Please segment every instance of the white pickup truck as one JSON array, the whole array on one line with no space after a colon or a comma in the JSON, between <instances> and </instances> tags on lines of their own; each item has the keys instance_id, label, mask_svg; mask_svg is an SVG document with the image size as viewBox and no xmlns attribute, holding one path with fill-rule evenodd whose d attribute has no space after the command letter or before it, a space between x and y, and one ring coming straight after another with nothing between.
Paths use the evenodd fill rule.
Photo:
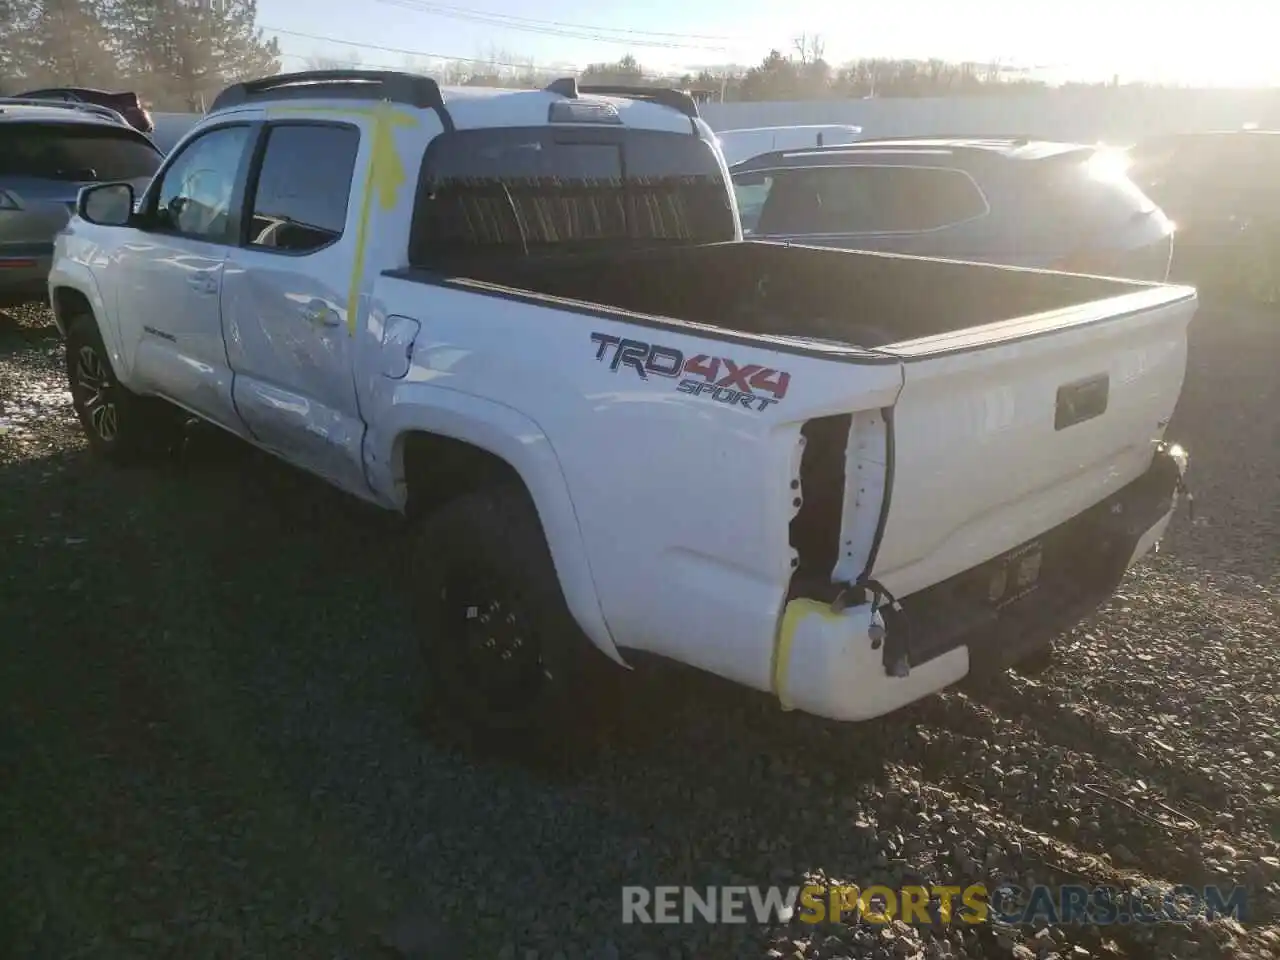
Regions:
<instances>
[{"instance_id":1,"label":"white pickup truck","mask_svg":"<svg viewBox=\"0 0 1280 960\"><path fill-rule=\"evenodd\" d=\"M580 88L570 79L536 91L442 89L424 76L352 71L280 76L230 87L172 152L141 198L125 183L87 187L57 247L48 290L66 344L70 390L93 450L116 461L152 454L193 414L417 525L421 547L404 584L421 605L420 639L447 709L480 731L573 722L586 672L646 650L773 694L783 706L847 721L881 716L983 669L1001 669L1036 653L1111 593L1126 569L1159 540L1177 504L1187 457L1163 437L1182 388L1195 289L960 262L743 241L725 164L691 99L675 91Z\"/></svg>"}]
</instances>

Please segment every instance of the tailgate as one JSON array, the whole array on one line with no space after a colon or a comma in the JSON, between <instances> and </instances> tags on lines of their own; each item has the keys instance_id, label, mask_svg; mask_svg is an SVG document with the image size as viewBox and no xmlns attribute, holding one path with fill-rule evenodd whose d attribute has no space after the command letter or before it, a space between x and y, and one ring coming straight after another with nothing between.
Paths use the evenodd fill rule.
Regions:
<instances>
[{"instance_id":1,"label":"tailgate","mask_svg":"<svg viewBox=\"0 0 1280 960\"><path fill-rule=\"evenodd\" d=\"M900 597L974 567L1075 516L1141 475L1148 467L1181 392L1186 362L1187 328L1198 307L1194 288L1154 285L1133 293L1053 312L883 347L904 363L903 387L892 411L890 499L870 575Z\"/></svg>"}]
</instances>

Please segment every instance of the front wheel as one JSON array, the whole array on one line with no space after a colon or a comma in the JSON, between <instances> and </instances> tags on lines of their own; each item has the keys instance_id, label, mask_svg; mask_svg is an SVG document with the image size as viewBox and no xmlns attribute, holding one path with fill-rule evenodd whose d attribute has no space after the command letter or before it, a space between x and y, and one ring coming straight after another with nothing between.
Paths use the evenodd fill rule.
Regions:
<instances>
[{"instance_id":1,"label":"front wheel","mask_svg":"<svg viewBox=\"0 0 1280 960\"><path fill-rule=\"evenodd\" d=\"M486 739L496 736L531 748L592 732L598 686L593 682L607 661L577 626L564 600L536 510L522 485L504 484L462 496L423 520L417 536L413 589L418 613L415 626L428 672L431 694L450 720L460 724L468 734Z\"/></svg>"},{"instance_id":2,"label":"front wheel","mask_svg":"<svg viewBox=\"0 0 1280 960\"><path fill-rule=\"evenodd\" d=\"M180 435L184 419L177 409L157 398L140 396L125 388L117 378L96 323L91 316L83 315L72 319L68 327L66 342L66 369L73 407L85 433L90 448L97 455L115 463L131 463L159 456L171 449Z\"/></svg>"}]
</instances>

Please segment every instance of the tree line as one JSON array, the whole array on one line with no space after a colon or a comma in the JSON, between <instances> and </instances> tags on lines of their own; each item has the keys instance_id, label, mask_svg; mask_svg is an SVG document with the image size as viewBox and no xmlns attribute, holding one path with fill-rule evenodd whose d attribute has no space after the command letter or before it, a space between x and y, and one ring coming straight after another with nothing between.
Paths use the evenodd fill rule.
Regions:
<instances>
[{"instance_id":1,"label":"tree line","mask_svg":"<svg viewBox=\"0 0 1280 960\"><path fill-rule=\"evenodd\" d=\"M279 42L265 39L256 25L257 0L0 0L0 94L47 86L77 86L134 91L157 111L199 111L230 82L280 71Z\"/></svg>"},{"instance_id":2,"label":"tree line","mask_svg":"<svg viewBox=\"0 0 1280 960\"><path fill-rule=\"evenodd\" d=\"M708 93L713 99L731 101L788 101L877 97L913 97L1024 93L1048 88L1044 82L1018 75L997 64L952 63L937 58L925 61L883 58L862 58L837 66L826 61L821 38L800 37L786 53L775 47L758 64L747 68L731 67L707 68L677 76L658 77L643 69L633 56L625 56L618 61L591 64L583 70L583 82L639 84L671 84Z\"/></svg>"},{"instance_id":3,"label":"tree line","mask_svg":"<svg viewBox=\"0 0 1280 960\"><path fill-rule=\"evenodd\" d=\"M580 70L546 65L506 52L496 51L487 59L425 61L407 57L401 68L429 74L443 84L536 89L561 76L576 75L581 83L676 87L703 93L713 101L769 101L1023 94L1051 90L1050 84L998 63L955 63L939 59L921 60L864 57L836 67L797 42L798 49L786 53L773 48L758 65L747 67L732 65L679 72L646 69L632 54L613 61L591 63ZM342 60L326 57L311 57L307 65L314 70L364 66L358 58ZM1066 83L1066 88L1116 86L1119 79L1106 83Z\"/></svg>"},{"instance_id":4,"label":"tree line","mask_svg":"<svg viewBox=\"0 0 1280 960\"><path fill-rule=\"evenodd\" d=\"M1035 93L1052 89L1047 83L999 63L956 63L939 59L919 60L866 57L835 66L824 59L822 39L801 37L786 51L775 47L756 66L729 65L685 71L658 71L647 68L630 53L614 61L593 62L580 70L545 65L509 52L495 51L486 59L424 61L410 56L402 68L429 74L443 84L537 89L562 76L576 75L581 83L676 87L701 92L714 101L787 101L881 97L975 96ZM308 67L319 69L363 66L359 58L344 60L322 57L309 58ZM1066 83L1065 88L1118 86L1119 78L1106 83Z\"/></svg>"},{"instance_id":5,"label":"tree line","mask_svg":"<svg viewBox=\"0 0 1280 960\"><path fill-rule=\"evenodd\" d=\"M229 83L280 72L282 58L277 39L267 39L256 25L257 0L0 0L0 94L56 84L134 90L156 111L200 111ZM407 58L400 68L431 74L444 84L535 88L575 71L582 82L674 86L701 91L713 100L750 101L982 95L1032 92L1047 89L1047 84L996 64L869 58L836 65L827 61L821 37L803 36L784 48L773 49L756 65L711 67L677 73L648 70L632 55L588 65L580 71L543 65L515 55L496 53L488 59L426 60ZM362 65L356 55L349 61L314 56L305 65L316 69Z\"/></svg>"}]
</instances>

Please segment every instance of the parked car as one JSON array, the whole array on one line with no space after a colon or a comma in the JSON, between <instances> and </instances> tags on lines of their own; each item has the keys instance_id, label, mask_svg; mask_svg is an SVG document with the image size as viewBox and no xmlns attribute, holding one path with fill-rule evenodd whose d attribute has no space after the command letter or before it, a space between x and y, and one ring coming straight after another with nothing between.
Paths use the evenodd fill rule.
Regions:
<instances>
[{"instance_id":1,"label":"parked car","mask_svg":"<svg viewBox=\"0 0 1280 960\"><path fill-rule=\"evenodd\" d=\"M862 127L854 125L822 124L730 129L716 132L716 138L728 164L733 165L761 154L782 150L791 150L809 147L853 143L861 137Z\"/></svg>"},{"instance_id":2,"label":"parked car","mask_svg":"<svg viewBox=\"0 0 1280 960\"><path fill-rule=\"evenodd\" d=\"M1167 280L1174 241L1173 223L1126 175L1124 153L1084 145L1016 139L873 139L852 145L777 152L734 165L732 173L745 232L754 238L800 241L809 244L971 260L1156 281Z\"/></svg>"},{"instance_id":3,"label":"parked car","mask_svg":"<svg viewBox=\"0 0 1280 960\"><path fill-rule=\"evenodd\" d=\"M1194 288L743 240L724 161L693 100L673 90L609 87L607 96L563 79L545 90L442 89L426 77L368 70L282 75L229 87L170 155L136 206L130 184L87 187L58 246L48 288L65 349L73 403L93 451L115 462L153 456L193 413L358 497L407 516L418 538L402 584L439 706L479 732L583 730L594 670L649 650L775 695L784 706L847 721L882 715L962 679L1030 656L1113 591L1124 571L1159 539L1177 503L1186 455L1163 436L1182 387Z\"/></svg>"},{"instance_id":4,"label":"parked car","mask_svg":"<svg viewBox=\"0 0 1280 960\"><path fill-rule=\"evenodd\" d=\"M84 185L103 180L128 181L141 190L159 166L162 156L149 139L129 126L99 114L102 108L73 104L35 104L0 98L0 303L10 304L48 298L47 279L56 234L65 226L73 211L78 191Z\"/></svg>"},{"instance_id":5,"label":"parked car","mask_svg":"<svg viewBox=\"0 0 1280 960\"><path fill-rule=\"evenodd\" d=\"M131 91L112 92L80 87L44 88L15 95L22 98L88 103L108 107L120 113L131 126L145 134L151 134L154 130L153 119L141 102L137 94Z\"/></svg>"},{"instance_id":6,"label":"parked car","mask_svg":"<svg viewBox=\"0 0 1280 960\"><path fill-rule=\"evenodd\" d=\"M1176 279L1230 289L1266 302L1280 299L1280 182L1280 131L1237 130L1184 133L1150 138L1129 148L1135 182L1172 217L1178 228L1178 244L1171 273Z\"/></svg>"}]
</instances>

